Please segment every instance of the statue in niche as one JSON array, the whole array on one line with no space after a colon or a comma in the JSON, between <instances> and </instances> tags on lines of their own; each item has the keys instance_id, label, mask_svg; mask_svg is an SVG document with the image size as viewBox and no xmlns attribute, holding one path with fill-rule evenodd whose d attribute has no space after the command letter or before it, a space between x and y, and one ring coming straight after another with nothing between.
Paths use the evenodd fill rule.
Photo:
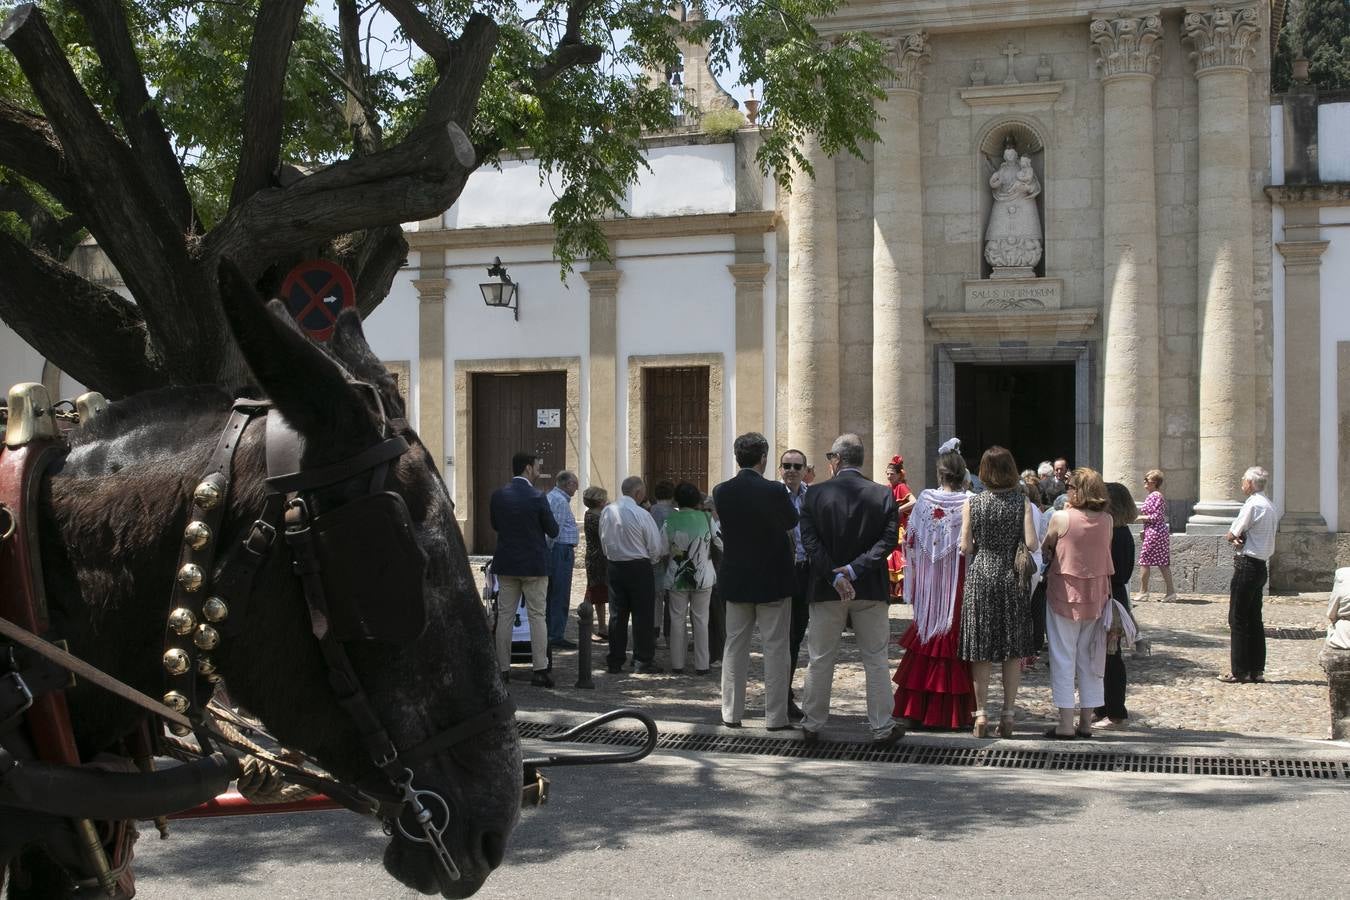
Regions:
<instances>
[{"instance_id":1,"label":"statue in niche","mask_svg":"<svg viewBox=\"0 0 1350 900\"><path fill-rule=\"evenodd\" d=\"M1009 141L1004 147L1002 164L990 175L989 184L993 194L993 203L985 236L985 259L993 268L992 277L1034 277L1034 267L1040 262L1043 250L1042 232L1036 201L1041 192L1041 186L1028 156L1020 155L1015 145Z\"/></svg>"}]
</instances>

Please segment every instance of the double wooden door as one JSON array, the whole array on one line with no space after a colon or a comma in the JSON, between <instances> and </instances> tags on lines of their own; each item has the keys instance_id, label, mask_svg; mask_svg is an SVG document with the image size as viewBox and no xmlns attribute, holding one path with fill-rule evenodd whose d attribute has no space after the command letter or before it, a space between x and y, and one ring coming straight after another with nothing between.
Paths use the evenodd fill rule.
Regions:
<instances>
[{"instance_id":1,"label":"double wooden door","mask_svg":"<svg viewBox=\"0 0 1350 900\"><path fill-rule=\"evenodd\" d=\"M711 487L708 483L709 412L709 367L705 366L643 368L643 423L644 476L650 497L654 484L667 478L676 484L686 480L705 492Z\"/></svg>"},{"instance_id":2,"label":"double wooden door","mask_svg":"<svg viewBox=\"0 0 1350 900\"><path fill-rule=\"evenodd\" d=\"M551 490L555 475L565 467L566 400L566 375L562 372L544 373L480 373L472 376L473 553L490 554L496 550L496 534L488 519L491 493L511 480L511 457L518 451L533 451L543 462L535 486L544 491Z\"/></svg>"}]
</instances>

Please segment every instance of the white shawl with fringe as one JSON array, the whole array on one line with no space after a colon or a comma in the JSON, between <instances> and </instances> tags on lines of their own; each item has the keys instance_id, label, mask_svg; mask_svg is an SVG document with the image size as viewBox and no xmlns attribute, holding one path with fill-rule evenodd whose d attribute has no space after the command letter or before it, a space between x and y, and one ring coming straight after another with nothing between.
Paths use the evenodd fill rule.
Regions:
<instances>
[{"instance_id":1,"label":"white shawl with fringe","mask_svg":"<svg viewBox=\"0 0 1350 900\"><path fill-rule=\"evenodd\" d=\"M960 572L960 541L963 505L971 495L967 492L926 489L921 494L910 516L906 539L906 556L908 568L903 582L905 600L912 606L920 640L925 642L949 632L952 626L956 595Z\"/></svg>"}]
</instances>

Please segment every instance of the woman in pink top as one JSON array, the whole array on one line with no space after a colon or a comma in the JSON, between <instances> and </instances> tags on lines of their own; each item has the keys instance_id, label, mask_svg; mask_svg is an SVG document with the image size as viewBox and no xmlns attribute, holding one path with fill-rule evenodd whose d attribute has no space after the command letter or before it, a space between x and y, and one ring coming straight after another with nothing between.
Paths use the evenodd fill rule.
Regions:
<instances>
[{"instance_id":1,"label":"woman in pink top","mask_svg":"<svg viewBox=\"0 0 1350 900\"><path fill-rule=\"evenodd\" d=\"M1091 718L1096 707L1103 704L1103 681L1106 653L1106 631L1102 623L1103 612L1111 597L1110 577L1114 572L1110 549L1113 525L1106 488L1098 471L1081 467L1072 473L1066 486L1067 508L1052 515L1042 547L1047 558L1053 557L1047 572L1047 623L1053 702L1059 710L1058 726L1047 731L1046 736L1061 739L1091 738ZM1074 702L1075 675L1078 689L1078 703ZM1078 713L1077 728L1074 723L1075 709Z\"/></svg>"}]
</instances>

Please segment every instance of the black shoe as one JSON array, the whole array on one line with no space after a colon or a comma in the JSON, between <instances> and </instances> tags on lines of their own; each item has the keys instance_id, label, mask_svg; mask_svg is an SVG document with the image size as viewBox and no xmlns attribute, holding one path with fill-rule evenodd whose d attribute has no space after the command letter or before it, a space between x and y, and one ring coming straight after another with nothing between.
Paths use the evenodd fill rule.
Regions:
<instances>
[{"instance_id":1,"label":"black shoe","mask_svg":"<svg viewBox=\"0 0 1350 900\"><path fill-rule=\"evenodd\" d=\"M548 688L552 688L555 686L553 681L547 671L543 670L539 670L534 672L530 682L532 686L536 686Z\"/></svg>"},{"instance_id":2,"label":"black shoe","mask_svg":"<svg viewBox=\"0 0 1350 900\"><path fill-rule=\"evenodd\" d=\"M675 675L683 675L685 671L683 667L678 668L670 668L670 674Z\"/></svg>"},{"instance_id":3,"label":"black shoe","mask_svg":"<svg viewBox=\"0 0 1350 900\"><path fill-rule=\"evenodd\" d=\"M790 722L801 722L804 718L804 713L794 699L789 698L788 705L788 718Z\"/></svg>"},{"instance_id":4,"label":"black shoe","mask_svg":"<svg viewBox=\"0 0 1350 900\"><path fill-rule=\"evenodd\" d=\"M710 669L695 669L695 675L700 676L706 676L710 674Z\"/></svg>"},{"instance_id":5,"label":"black shoe","mask_svg":"<svg viewBox=\"0 0 1350 900\"><path fill-rule=\"evenodd\" d=\"M801 739L804 745L809 746L816 746L820 741L820 735L818 731L814 731L803 728L802 730Z\"/></svg>"},{"instance_id":6,"label":"black shoe","mask_svg":"<svg viewBox=\"0 0 1350 900\"><path fill-rule=\"evenodd\" d=\"M795 730L796 726L789 724L784 725L770 726L766 726L766 730L769 732L779 732L791 730Z\"/></svg>"},{"instance_id":7,"label":"black shoe","mask_svg":"<svg viewBox=\"0 0 1350 900\"><path fill-rule=\"evenodd\" d=\"M665 671L654 663L647 663L639 662L634 664L633 670L635 674L650 675L661 674Z\"/></svg>"},{"instance_id":8,"label":"black shoe","mask_svg":"<svg viewBox=\"0 0 1350 900\"><path fill-rule=\"evenodd\" d=\"M893 747L899 743L905 735L906 731L905 726L896 724L889 733L882 737L877 738L873 740L873 746L879 748L888 748Z\"/></svg>"},{"instance_id":9,"label":"black shoe","mask_svg":"<svg viewBox=\"0 0 1350 900\"><path fill-rule=\"evenodd\" d=\"M738 721L739 722L730 722L722 719L721 724L722 726L727 728L738 729L742 727L742 723Z\"/></svg>"},{"instance_id":10,"label":"black shoe","mask_svg":"<svg viewBox=\"0 0 1350 900\"><path fill-rule=\"evenodd\" d=\"M550 647L555 648L568 650L577 648L577 644L565 639L560 639L556 640L550 641Z\"/></svg>"},{"instance_id":11,"label":"black shoe","mask_svg":"<svg viewBox=\"0 0 1350 900\"><path fill-rule=\"evenodd\" d=\"M607 672L610 674L622 674L623 670L622 665L618 666L611 665L607 665Z\"/></svg>"}]
</instances>

